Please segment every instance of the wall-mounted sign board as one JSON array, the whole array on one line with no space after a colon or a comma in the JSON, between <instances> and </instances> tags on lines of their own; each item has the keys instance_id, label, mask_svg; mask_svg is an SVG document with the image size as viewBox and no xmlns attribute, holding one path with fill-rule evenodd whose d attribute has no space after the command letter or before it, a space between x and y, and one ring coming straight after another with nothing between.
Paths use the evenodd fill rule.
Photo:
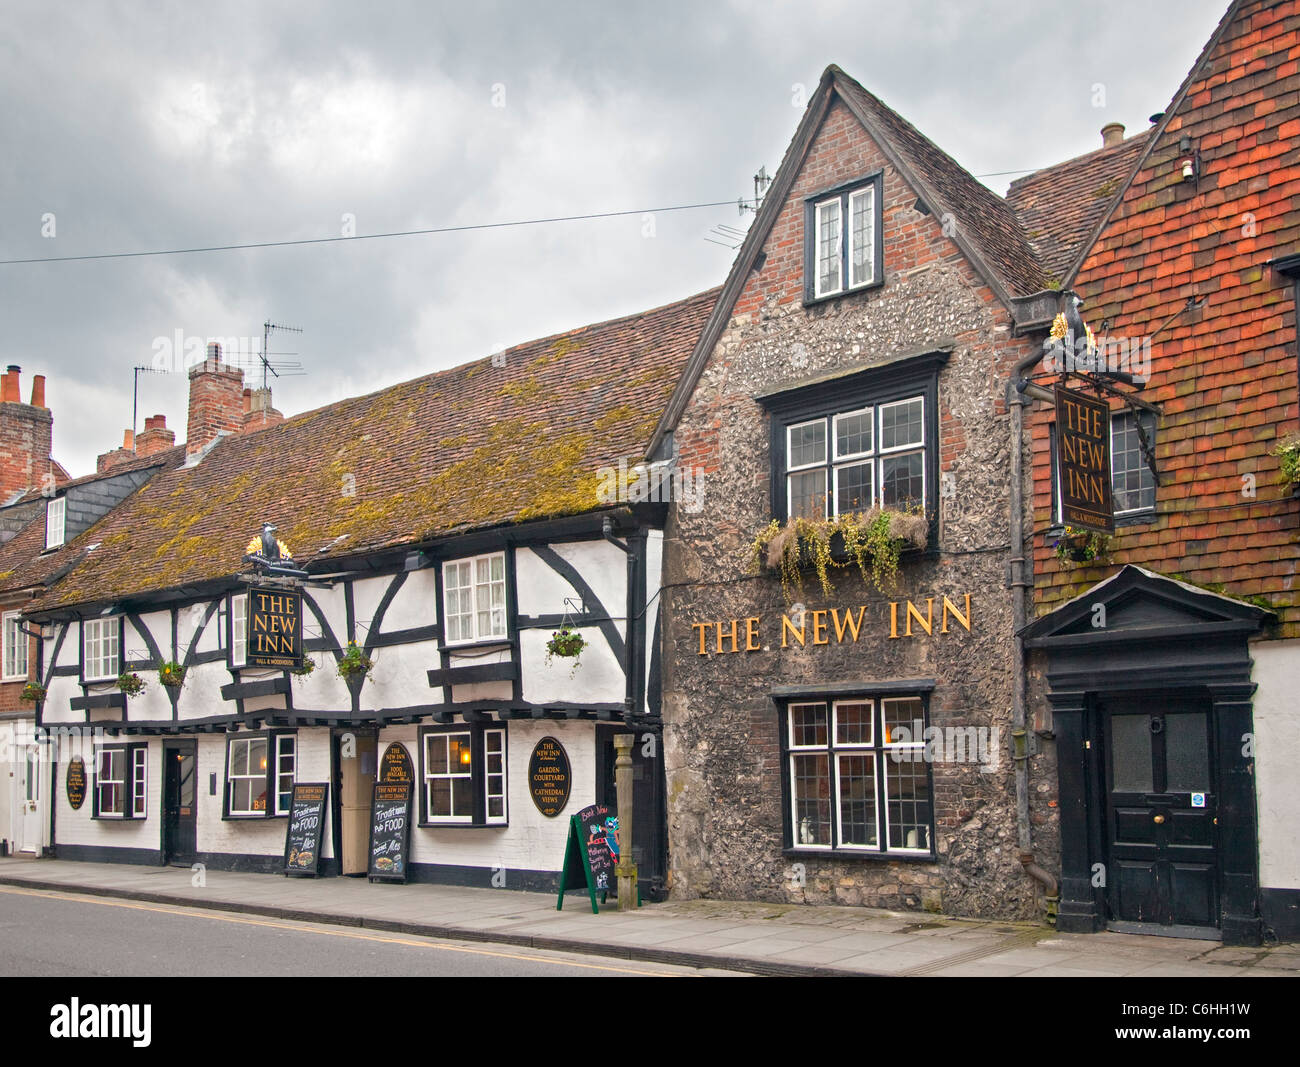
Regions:
<instances>
[{"instance_id":1,"label":"wall-mounted sign board","mask_svg":"<svg viewBox=\"0 0 1300 1067\"><path fill-rule=\"evenodd\" d=\"M531 797L538 810L546 817L556 817L562 812L569 798L572 780L571 769L565 749L556 738L548 736L538 741L533 750L528 767L528 782Z\"/></svg>"},{"instance_id":2,"label":"wall-mounted sign board","mask_svg":"<svg viewBox=\"0 0 1300 1067\"><path fill-rule=\"evenodd\" d=\"M246 648L246 664L251 667L268 667L299 670L303 667L302 593L298 590L257 586L249 588Z\"/></svg>"},{"instance_id":3,"label":"wall-mounted sign board","mask_svg":"<svg viewBox=\"0 0 1300 1067\"><path fill-rule=\"evenodd\" d=\"M84 760L80 757L73 757L67 767L65 781L66 793L69 805L75 810L79 809L85 801L87 781Z\"/></svg>"},{"instance_id":4,"label":"wall-mounted sign board","mask_svg":"<svg viewBox=\"0 0 1300 1067\"><path fill-rule=\"evenodd\" d=\"M1070 526L1109 534L1114 532L1110 461L1111 427L1110 408L1104 401L1058 386L1055 391L1058 484L1060 489L1062 521Z\"/></svg>"}]
</instances>

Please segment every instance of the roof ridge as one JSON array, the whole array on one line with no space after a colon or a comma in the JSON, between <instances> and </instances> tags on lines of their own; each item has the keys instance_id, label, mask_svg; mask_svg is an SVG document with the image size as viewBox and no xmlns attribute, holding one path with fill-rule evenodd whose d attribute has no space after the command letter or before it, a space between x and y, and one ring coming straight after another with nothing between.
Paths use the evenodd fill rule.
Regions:
<instances>
[{"instance_id":1,"label":"roof ridge","mask_svg":"<svg viewBox=\"0 0 1300 1067\"><path fill-rule=\"evenodd\" d=\"M1047 173L1069 165L1089 161L1103 153L1116 153L1125 149L1132 150L1141 139L1149 137L1154 129L1154 125L1131 135L1115 145L1105 145L1026 173L1023 177L1015 179L1009 184L1008 195L1002 199L1011 203L1010 190L1023 183L1030 181Z\"/></svg>"}]
</instances>

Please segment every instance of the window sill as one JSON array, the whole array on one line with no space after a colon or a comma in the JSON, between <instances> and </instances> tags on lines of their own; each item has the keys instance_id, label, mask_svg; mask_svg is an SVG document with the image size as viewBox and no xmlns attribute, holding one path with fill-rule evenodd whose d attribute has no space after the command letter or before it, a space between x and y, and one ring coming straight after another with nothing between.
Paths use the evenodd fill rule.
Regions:
<instances>
[{"instance_id":1,"label":"window sill","mask_svg":"<svg viewBox=\"0 0 1300 1067\"><path fill-rule=\"evenodd\" d=\"M517 643L514 637L503 637L452 644L440 644L437 650L441 653L455 654L469 652L473 652L497 648L502 649L513 648Z\"/></svg>"},{"instance_id":2,"label":"window sill","mask_svg":"<svg viewBox=\"0 0 1300 1067\"><path fill-rule=\"evenodd\" d=\"M808 308L826 303L849 296L871 291L882 288L884 284L884 278L877 281L819 296L810 296L806 294L803 301L803 307Z\"/></svg>"},{"instance_id":3,"label":"window sill","mask_svg":"<svg viewBox=\"0 0 1300 1067\"><path fill-rule=\"evenodd\" d=\"M222 816L223 821L269 821L287 818L287 814L251 813L227 813Z\"/></svg>"},{"instance_id":4,"label":"window sill","mask_svg":"<svg viewBox=\"0 0 1300 1067\"><path fill-rule=\"evenodd\" d=\"M880 852L863 849L852 849L789 847L782 850L784 856L796 858L831 858L838 861L848 859L858 859L870 861L896 861L930 863L938 863L937 854L930 852Z\"/></svg>"},{"instance_id":5,"label":"window sill","mask_svg":"<svg viewBox=\"0 0 1300 1067\"><path fill-rule=\"evenodd\" d=\"M415 824L418 828L427 829L507 829L510 825L506 822L479 823L459 821L451 822L432 822L422 821Z\"/></svg>"}]
</instances>

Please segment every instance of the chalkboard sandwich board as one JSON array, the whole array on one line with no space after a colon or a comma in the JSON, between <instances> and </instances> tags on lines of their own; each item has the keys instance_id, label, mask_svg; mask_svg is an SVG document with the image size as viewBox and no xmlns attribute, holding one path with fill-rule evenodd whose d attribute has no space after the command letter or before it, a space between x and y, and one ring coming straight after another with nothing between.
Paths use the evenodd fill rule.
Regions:
<instances>
[{"instance_id":1,"label":"chalkboard sandwich board","mask_svg":"<svg viewBox=\"0 0 1300 1067\"><path fill-rule=\"evenodd\" d=\"M591 903L593 913L600 913L595 894L600 891L603 901L614 886L615 872L619 854L619 825L616 811L605 805L591 805L572 816L557 901L557 910L562 910L564 895L567 889L586 889Z\"/></svg>"},{"instance_id":2,"label":"chalkboard sandwich board","mask_svg":"<svg viewBox=\"0 0 1300 1067\"><path fill-rule=\"evenodd\" d=\"M411 802L411 786L409 782L375 782L373 789L368 874L371 881L382 880L406 882L409 864L409 845Z\"/></svg>"},{"instance_id":3,"label":"chalkboard sandwich board","mask_svg":"<svg viewBox=\"0 0 1300 1067\"><path fill-rule=\"evenodd\" d=\"M296 783L293 788L290 812L287 825L284 858L284 874L315 877L318 873L328 787L328 783Z\"/></svg>"}]
</instances>

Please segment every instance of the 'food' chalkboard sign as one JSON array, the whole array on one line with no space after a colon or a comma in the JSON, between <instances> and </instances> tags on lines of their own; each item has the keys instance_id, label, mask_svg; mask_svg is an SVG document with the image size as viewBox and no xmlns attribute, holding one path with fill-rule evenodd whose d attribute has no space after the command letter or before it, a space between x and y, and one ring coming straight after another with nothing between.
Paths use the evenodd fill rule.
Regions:
<instances>
[{"instance_id":1,"label":"'food' chalkboard sign","mask_svg":"<svg viewBox=\"0 0 1300 1067\"><path fill-rule=\"evenodd\" d=\"M327 783L297 783L293 786L291 806L286 833L284 861L284 874L316 876L318 872L328 787Z\"/></svg>"},{"instance_id":2,"label":"'food' chalkboard sign","mask_svg":"<svg viewBox=\"0 0 1300 1067\"><path fill-rule=\"evenodd\" d=\"M371 880L392 880L405 882L409 864L408 853L410 825L411 787L409 782L375 782L373 790L368 874Z\"/></svg>"}]
</instances>

